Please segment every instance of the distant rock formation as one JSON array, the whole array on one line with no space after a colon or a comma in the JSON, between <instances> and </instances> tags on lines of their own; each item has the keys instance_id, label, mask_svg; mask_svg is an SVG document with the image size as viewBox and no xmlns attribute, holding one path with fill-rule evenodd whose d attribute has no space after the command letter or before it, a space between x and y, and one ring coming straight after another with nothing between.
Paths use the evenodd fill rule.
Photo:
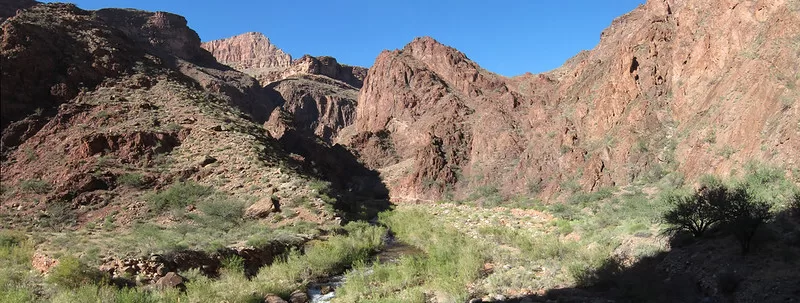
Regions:
<instances>
[{"instance_id":1,"label":"distant rock formation","mask_svg":"<svg viewBox=\"0 0 800 303\"><path fill-rule=\"evenodd\" d=\"M291 65L292 59L290 55L285 53L270 42L268 38L260 33L250 32L229 38L211 41L203 43L202 47L207 50L216 58L218 62L225 64L242 71L263 69L268 70L272 69L277 70L285 69Z\"/></svg>"}]
</instances>

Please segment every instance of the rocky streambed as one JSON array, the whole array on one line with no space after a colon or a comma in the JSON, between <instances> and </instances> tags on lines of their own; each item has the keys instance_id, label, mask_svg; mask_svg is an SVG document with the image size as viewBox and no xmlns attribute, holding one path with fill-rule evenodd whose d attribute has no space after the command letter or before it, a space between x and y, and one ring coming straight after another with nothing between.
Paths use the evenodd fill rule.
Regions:
<instances>
[{"instance_id":1,"label":"rocky streambed","mask_svg":"<svg viewBox=\"0 0 800 303\"><path fill-rule=\"evenodd\" d=\"M393 234L389 233L384 241L385 243L384 247L372 258L372 262L385 263L389 263L396 262L403 257L424 254L422 250L414 246L400 241L395 238ZM346 283L346 279L343 273L314 283L310 283L307 288L307 293L311 303L325 303L330 302L336 296L336 289Z\"/></svg>"}]
</instances>

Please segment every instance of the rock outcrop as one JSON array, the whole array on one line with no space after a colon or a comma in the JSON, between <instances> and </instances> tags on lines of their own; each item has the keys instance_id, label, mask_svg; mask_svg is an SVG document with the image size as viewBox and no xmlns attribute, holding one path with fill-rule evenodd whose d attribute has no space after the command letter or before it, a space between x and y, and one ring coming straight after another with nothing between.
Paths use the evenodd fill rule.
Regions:
<instances>
[{"instance_id":1,"label":"rock outcrop","mask_svg":"<svg viewBox=\"0 0 800 303\"><path fill-rule=\"evenodd\" d=\"M260 33L250 32L229 38L211 41L203 43L202 47L207 50L216 58L218 62L228 65L236 69L244 71L273 68L277 70L285 69L291 65L292 59L290 55L285 53L270 42L269 38Z\"/></svg>"},{"instance_id":2,"label":"rock outcrop","mask_svg":"<svg viewBox=\"0 0 800 303\"><path fill-rule=\"evenodd\" d=\"M362 88L364 78L366 77L367 69L362 67L343 65L339 64L335 58L327 56L315 57L308 55L302 57L293 61L291 65L282 73L282 78L287 78L294 75L303 74L319 75L343 82L357 89Z\"/></svg>"},{"instance_id":3,"label":"rock outcrop","mask_svg":"<svg viewBox=\"0 0 800 303\"><path fill-rule=\"evenodd\" d=\"M800 131L797 126L799 92L797 38L800 34L800 18L796 1L773 0L760 2L652 0L614 21L603 33L597 48L578 54L562 67L548 73L507 78L485 71L463 54L430 38L418 38L400 50L382 52L370 69L359 97L355 123L341 132L349 135L339 139L355 150L363 162L381 171L395 199L435 199L445 194L464 195L482 187L498 188L504 194L539 193L546 198L558 191L589 190L641 180L655 181L669 174L692 180L705 173L725 174L751 160L777 164L791 170L799 167Z\"/></svg>"}]
</instances>

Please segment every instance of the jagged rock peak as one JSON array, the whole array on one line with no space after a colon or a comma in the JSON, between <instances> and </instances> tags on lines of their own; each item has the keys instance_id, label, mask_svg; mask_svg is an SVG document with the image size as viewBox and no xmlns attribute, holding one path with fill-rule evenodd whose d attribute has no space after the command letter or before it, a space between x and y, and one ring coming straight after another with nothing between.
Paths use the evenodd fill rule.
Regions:
<instances>
[{"instance_id":1,"label":"jagged rock peak","mask_svg":"<svg viewBox=\"0 0 800 303\"><path fill-rule=\"evenodd\" d=\"M202 43L202 47L207 50L222 63L238 69L267 68L285 68L290 66L292 62L291 56L271 43L268 37L260 33L254 32L249 32L232 37Z\"/></svg>"},{"instance_id":2,"label":"jagged rock peak","mask_svg":"<svg viewBox=\"0 0 800 303\"><path fill-rule=\"evenodd\" d=\"M401 53L408 54L419 60L426 62L432 59L438 60L444 58L440 56L444 56L450 60L456 59L460 60L469 60L465 54L454 48L446 45L428 36L424 36L422 37L417 37L409 43L405 45L403 49L398 52Z\"/></svg>"}]
</instances>

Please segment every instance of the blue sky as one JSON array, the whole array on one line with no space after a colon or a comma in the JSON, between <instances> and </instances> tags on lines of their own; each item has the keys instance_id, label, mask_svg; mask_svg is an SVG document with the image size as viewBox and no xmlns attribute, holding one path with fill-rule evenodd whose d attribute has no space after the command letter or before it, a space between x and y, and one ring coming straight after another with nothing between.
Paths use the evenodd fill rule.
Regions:
<instances>
[{"instance_id":1,"label":"blue sky","mask_svg":"<svg viewBox=\"0 0 800 303\"><path fill-rule=\"evenodd\" d=\"M296 58L305 54L334 56L342 63L369 67L381 50L401 48L416 36L431 36L443 43L457 48L486 69L507 76L548 71L557 67L581 50L593 48L598 42L601 31L609 25L613 19L643 4L645 0L614 0L610 1L582 0L549 1L537 0L396 0L335 0L331 1L265 0L192 1L187 0L74 0L78 6L85 9L96 9L106 7L127 7L153 11L166 11L184 15L204 41L227 37L250 31L263 32L276 45Z\"/></svg>"}]
</instances>

